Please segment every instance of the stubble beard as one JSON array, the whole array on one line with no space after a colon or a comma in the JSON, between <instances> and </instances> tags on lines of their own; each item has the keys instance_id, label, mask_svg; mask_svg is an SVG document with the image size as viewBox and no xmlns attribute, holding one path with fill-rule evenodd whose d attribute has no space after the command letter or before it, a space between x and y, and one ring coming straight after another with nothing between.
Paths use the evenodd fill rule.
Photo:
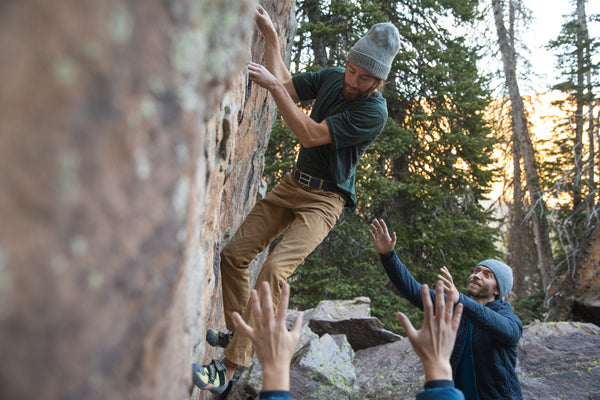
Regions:
<instances>
[{"instance_id":1,"label":"stubble beard","mask_svg":"<svg viewBox=\"0 0 600 400\"><path fill-rule=\"evenodd\" d=\"M343 95L346 100L356 100L356 99L368 96L374 89L374 87L369 88L367 91L361 91L357 89L352 90L349 85L345 82L343 84Z\"/></svg>"},{"instance_id":2,"label":"stubble beard","mask_svg":"<svg viewBox=\"0 0 600 400\"><path fill-rule=\"evenodd\" d=\"M486 299L491 297L495 297L493 291L493 289L489 289L479 284L477 285L472 285L472 282L470 282L467 287L466 292L472 299Z\"/></svg>"}]
</instances>

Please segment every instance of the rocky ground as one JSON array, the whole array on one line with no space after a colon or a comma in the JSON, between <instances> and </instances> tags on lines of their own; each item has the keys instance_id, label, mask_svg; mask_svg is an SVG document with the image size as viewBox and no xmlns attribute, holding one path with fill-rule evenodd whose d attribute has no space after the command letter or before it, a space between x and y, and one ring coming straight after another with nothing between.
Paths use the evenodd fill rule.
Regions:
<instances>
[{"instance_id":1,"label":"rocky ground","mask_svg":"<svg viewBox=\"0 0 600 400\"><path fill-rule=\"evenodd\" d=\"M407 339L386 330L378 319L370 316L370 299L358 298L351 301L323 301L314 309L306 311L301 339L292 362L291 377L292 397L299 400L321 399L413 399L418 392L422 390L424 375L420 362ZM600 328L594 324L571 322L537 323L525 327L519 347L517 370L522 386L524 399L600 399ZM243 371L227 397L234 400L256 399L260 390L261 380L261 365L255 359L249 367ZM287 319L291 322L294 316L292 311Z\"/></svg>"}]
</instances>

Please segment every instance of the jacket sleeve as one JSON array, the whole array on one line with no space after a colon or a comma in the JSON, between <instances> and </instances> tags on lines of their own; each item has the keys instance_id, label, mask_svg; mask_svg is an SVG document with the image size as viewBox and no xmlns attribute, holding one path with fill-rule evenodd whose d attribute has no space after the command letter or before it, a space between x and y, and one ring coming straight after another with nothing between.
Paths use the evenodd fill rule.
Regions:
<instances>
[{"instance_id":1,"label":"jacket sleeve","mask_svg":"<svg viewBox=\"0 0 600 400\"><path fill-rule=\"evenodd\" d=\"M463 317L469 321L476 327L485 332L495 340L505 345L517 345L522 335L523 327L521 321L512 311L512 307L508 302L501 300L497 300L484 306L471 299L467 296L461 293L459 301L463 304Z\"/></svg>"},{"instance_id":2,"label":"jacket sleeve","mask_svg":"<svg viewBox=\"0 0 600 400\"><path fill-rule=\"evenodd\" d=\"M400 260L393 249L391 252L385 255L380 255L380 259L385 271L393 285L398 289L401 294L415 306L422 310L423 306L421 295L421 290L422 284L419 283ZM435 292L430 289L430 293L432 297L432 301L435 303Z\"/></svg>"},{"instance_id":3,"label":"jacket sleeve","mask_svg":"<svg viewBox=\"0 0 600 400\"><path fill-rule=\"evenodd\" d=\"M290 391L276 390L272 390L274 391L261 391L259 397L259 399L268 400L292 400Z\"/></svg>"},{"instance_id":4,"label":"jacket sleeve","mask_svg":"<svg viewBox=\"0 0 600 400\"><path fill-rule=\"evenodd\" d=\"M437 387L427 387L427 383L425 386L425 390L417 394L416 399L419 400L464 400L465 398L463 393L459 390L455 388L453 382L450 380L448 385L444 385Z\"/></svg>"}]
</instances>

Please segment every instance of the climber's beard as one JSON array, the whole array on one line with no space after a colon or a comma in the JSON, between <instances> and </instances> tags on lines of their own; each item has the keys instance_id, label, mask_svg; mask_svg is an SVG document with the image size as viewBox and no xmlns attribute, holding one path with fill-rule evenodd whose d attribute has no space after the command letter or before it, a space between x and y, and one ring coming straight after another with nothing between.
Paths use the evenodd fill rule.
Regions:
<instances>
[{"instance_id":1,"label":"climber's beard","mask_svg":"<svg viewBox=\"0 0 600 400\"><path fill-rule=\"evenodd\" d=\"M346 100L355 100L359 98L366 97L372 93L376 86L377 85L374 85L368 89L364 91L362 91L359 89L351 86L345 82L343 84L343 95Z\"/></svg>"}]
</instances>

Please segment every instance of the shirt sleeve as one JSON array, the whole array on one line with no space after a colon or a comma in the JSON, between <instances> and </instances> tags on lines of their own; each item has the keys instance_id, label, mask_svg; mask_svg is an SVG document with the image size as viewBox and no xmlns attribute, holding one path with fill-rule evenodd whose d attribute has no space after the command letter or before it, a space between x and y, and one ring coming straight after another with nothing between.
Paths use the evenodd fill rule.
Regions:
<instances>
[{"instance_id":1,"label":"shirt sleeve","mask_svg":"<svg viewBox=\"0 0 600 400\"><path fill-rule=\"evenodd\" d=\"M355 101L346 111L327 117L326 121L331 135L333 148L340 148L354 146L365 142L369 143L375 140L381 132L387 120L387 108L386 101L379 95L375 95L370 98L364 98Z\"/></svg>"},{"instance_id":2,"label":"shirt sleeve","mask_svg":"<svg viewBox=\"0 0 600 400\"><path fill-rule=\"evenodd\" d=\"M292 78L292 82L297 95L299 100L302 101L308 100L316 98L320 87L321 87L324 77L327 71L325 68L317 72L307 72L296 75Z\"/></svg>"}]
</instances>

